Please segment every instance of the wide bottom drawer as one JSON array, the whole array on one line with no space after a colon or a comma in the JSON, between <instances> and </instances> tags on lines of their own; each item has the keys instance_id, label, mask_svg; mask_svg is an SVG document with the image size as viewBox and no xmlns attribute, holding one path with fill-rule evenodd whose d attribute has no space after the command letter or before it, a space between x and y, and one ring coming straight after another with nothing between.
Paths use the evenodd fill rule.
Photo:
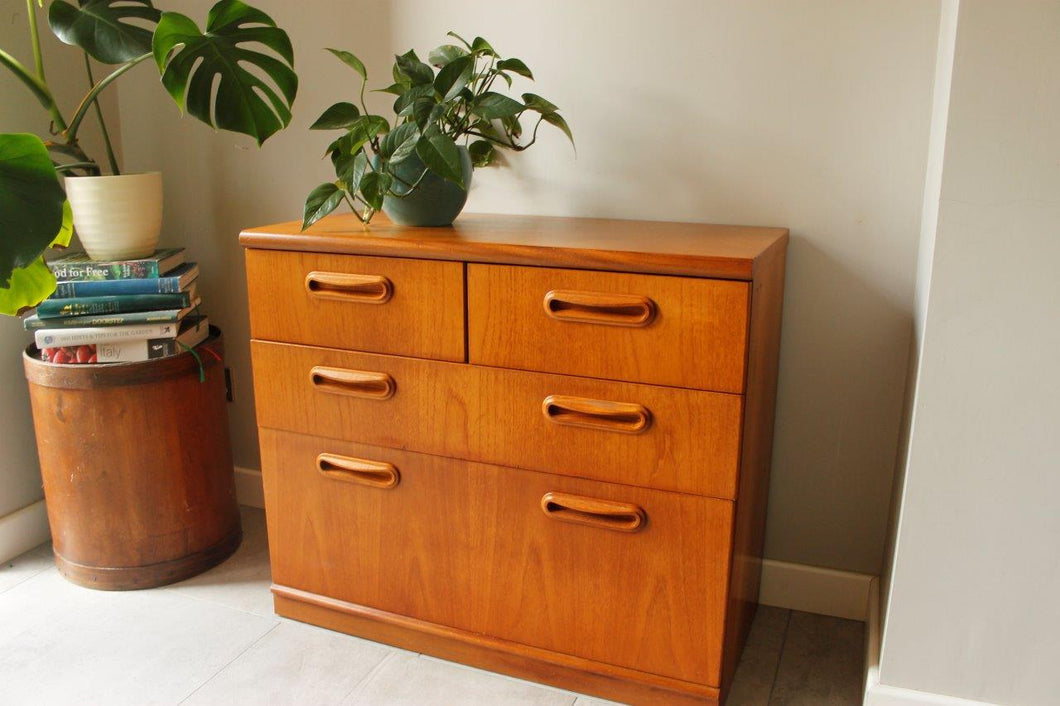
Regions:
<instances>
[{"instance_id":1,"label":"wide bottom drawer","mask_svg":"<svg viewBox=\"0 0 1060 706\"><path fill-rule=\"evenodd\" d=\"M262 428L260 438L274 582L401 615L592 660L712 686L719 681L733 503L727 501L506 468L308 436Z\"/></svg>"}]
</instances>

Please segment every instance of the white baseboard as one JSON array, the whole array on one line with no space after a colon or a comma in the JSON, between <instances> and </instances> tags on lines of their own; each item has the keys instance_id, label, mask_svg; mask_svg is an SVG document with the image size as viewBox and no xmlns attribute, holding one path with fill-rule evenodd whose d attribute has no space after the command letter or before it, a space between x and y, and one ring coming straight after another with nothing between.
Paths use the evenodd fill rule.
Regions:
<instances>
[{"instance_id":1,"label":"white baseboard","mask_svg":"<svg viewBox=\"0 0 1060 706\"><path fill-rule=\"evenodd\" d=\"M264 496L261 470L239 467L234 467L237 502L242 505L258 508L264 508Z\"/></svg>"},{"instance_id":2,"label":"white baseboard","mask_svg":"<svg viewBox=\"0 0 1060 706\"><path fill-rule=\"evenodd\" d=\"M865 621L871 581L875 578L871 575L823 568L768 559L763 560L759 602L766 605L855 620Z\"/></svg>"},{"instance_id":3,"label":"white baseboard","mask_svg":"<svg viewBox=\"0 0 1060 706\"><path fill-rule=\"evenodd\" d=\"M985 702L975 701L934 693L885 685L880 683L879 664L881 643L880 626L879 580L873 577L867 604L866 647L864 693L863 706L993 706Z\"/></svg>"},{"instance_id":4,"label":"white baseboard","mask_svg":"<svg viewBox=\"0 0 1060 706\"><path fill-rule=\"evenodd\" d=\"M44 500L41 500L0 518L0 562L5 562L26 552L49 540L50 532Z\"/></svg>"}]
</instances>

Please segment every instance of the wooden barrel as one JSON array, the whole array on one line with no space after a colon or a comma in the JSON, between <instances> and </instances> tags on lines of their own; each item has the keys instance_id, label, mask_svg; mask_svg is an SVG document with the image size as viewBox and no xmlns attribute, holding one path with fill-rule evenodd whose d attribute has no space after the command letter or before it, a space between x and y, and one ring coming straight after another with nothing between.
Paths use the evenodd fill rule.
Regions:
<instances>
[{"instance_id":1,"label":"wooden barrel","mask_svg":"<svg viewBox=\"0 0 1060 706\"><path fill-rule=\"evenodd\" d=\"M211 326L209 337L191 352L147 362L88 365L62 365L43 362L33 345L24 353L24 366L29 385L46 502L57 568L68 580L86 587L109 590L141 589L172 583L202 572L227 559L240 545L242 534L235 492L227 416L221 331Z\"/></svg>"}]
</instances>

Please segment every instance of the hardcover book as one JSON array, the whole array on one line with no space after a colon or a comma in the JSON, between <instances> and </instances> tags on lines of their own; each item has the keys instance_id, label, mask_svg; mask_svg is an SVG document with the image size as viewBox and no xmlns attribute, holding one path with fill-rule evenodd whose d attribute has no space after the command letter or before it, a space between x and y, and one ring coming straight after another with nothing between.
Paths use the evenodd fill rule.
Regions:
<instances>
[{"instance_id":1,"label":"hardcover book","mask_svg":"<svg viewBox=\"0 0 1060 706\"><path fill-rule=\"evenodd\" d=\"M188 306L191 301L191 294L186 291L173 294L141 294L55 299L46 300L38 305L36 314L42 319L94 315L100 315L173 309L180 309Z\"/></svg>"},{"instance_id":2,"label":"hardcover book","mask_svg":"<svg viewBox=\"0 0 1060 706\"><path fill-rule=\"evenodd\" d=\"M107 261L93 261L83 252L69 254L47 263L58 281L88 281L157 278L169 272L184 262L184 248L170 248L156 251L151 257L133 260Z\"/></svg>"},{"instance_id":3,"label":"hardcover book","mask_svg":"<svg viewBox=\"0 0 1060 706\"><path fill-rule=\"evenodd\" d=\"M88 327L53 329L38 329L33 337L38 348L74 346L129 340L171 338L177 335L179 327L178 323L138 324L120 326Z\"/></svg>"},{"instance_id":4,"label":"hardcover book","mask_svg":"<svg viewBox=\"0 0 1060 706\"><path fill-rule=\"evenodd\" d=\"M181 326L179 336L168 338L143 339L65 346L57 346L41 348L41 360L59 364L81 364L104 363L139 362L175 355L190 349L202 342L208 335L209 327L207 317L189 317Z\"/></svg>"},{"instance_id":5,"label":"hardcover book","mask_svg":"<svg viewBox=\"0 0 1060 706\"><path fill-rule=\"evenodd\" d=\"M186 263L181 265L159 278L70 281L59 282L50 299L139 294L164 294L182 292L198 277L199 269L197 263Z\"/></svg>"},{"instance_id":6,"label":"hardcover book","mask_svg":"<svg viewBox=\"0 0 1060 706\"><path fill-rule=\"evenodd\" d=\"M25 329L35 331L41 329L116 326L151 323L170 323L179 321L197 308L201 303L201 298L195 296L190 306L180 309L174 309L151 311L139 311L115 314L75 316L52 318L41 318L36 314L28 316L22 320Z\"/></svg>"}]
</instances>

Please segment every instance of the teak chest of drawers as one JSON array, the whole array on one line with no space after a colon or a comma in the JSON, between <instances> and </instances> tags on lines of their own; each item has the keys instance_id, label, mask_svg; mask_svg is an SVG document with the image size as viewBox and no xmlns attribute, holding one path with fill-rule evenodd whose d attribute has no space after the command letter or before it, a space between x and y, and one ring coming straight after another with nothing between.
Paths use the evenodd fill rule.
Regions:
<instances>
[{"instance_id":1,"label":"teak chest of drawers","mask_svg":"<svg viewBox=\"0 0 1060 706\"><path fill-rule=\"evenodd\" d=\"M288 617L505 673L631 703L716 703L726 694L755 611L770 463L787 231L783 229L555 218L465 215L450 229L405 229L380 220L365 231L352 215L325 219L303 234L293 222L245 231L254 377L276 611Z\"/></svg>"}]
</instances>

